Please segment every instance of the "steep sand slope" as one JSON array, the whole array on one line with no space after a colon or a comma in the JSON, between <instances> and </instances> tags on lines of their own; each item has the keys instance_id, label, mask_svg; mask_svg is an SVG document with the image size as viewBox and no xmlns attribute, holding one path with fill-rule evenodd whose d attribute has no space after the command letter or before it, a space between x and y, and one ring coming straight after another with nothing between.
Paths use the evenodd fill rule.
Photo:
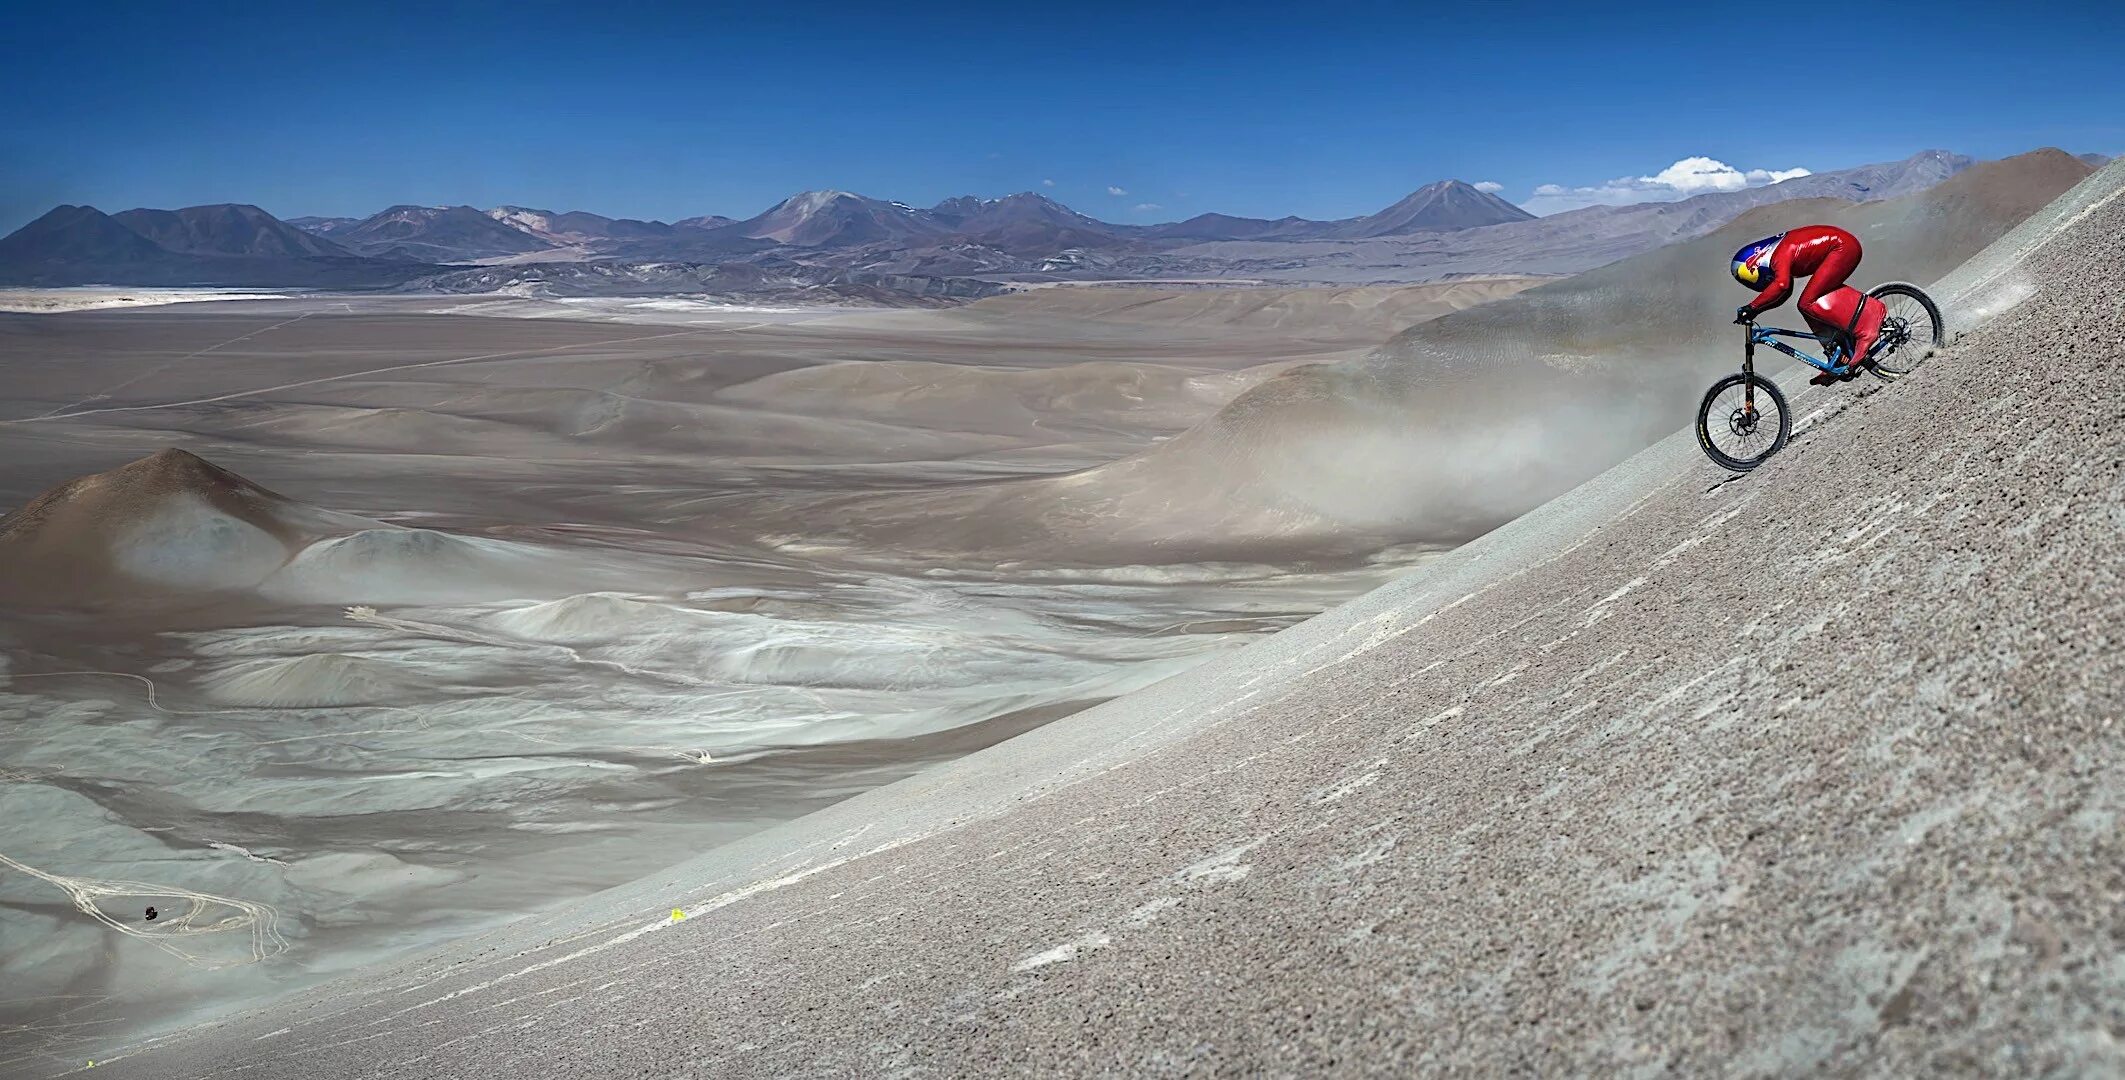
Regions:
<instances>
[{"instance_id":1,"label":"steep sand slope","mask_svg":"<svg viewBox=\"0 0 2125 1080\"><path fill-rule=\"evenodd\" d=\"M102 1067L122 1076L765 1075L1439 1071L1630 1072L2109 1073L2119 1070L2125 787L2125 660L2116 629L2125 610L2125 444L2114 415L2125 381L2125 303L2102 272L2125 236L2125 164L2077 188L1939 288L1959 308L2016 277L2027 296L1911 378L1861 398L1852 387L1802 393L1797 443L1750 477L1730 482L1680 435L1390 587L1174 680L553 914L341 982Z\"/></svg>"}]
</instances>

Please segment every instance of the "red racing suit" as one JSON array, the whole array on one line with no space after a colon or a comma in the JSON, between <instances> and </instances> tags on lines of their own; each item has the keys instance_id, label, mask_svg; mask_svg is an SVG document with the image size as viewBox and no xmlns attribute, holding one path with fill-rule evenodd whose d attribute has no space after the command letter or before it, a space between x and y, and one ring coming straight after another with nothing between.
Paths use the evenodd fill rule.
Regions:
<instances>
[{"instance_id":1,"label":"red racing suit","mask_svg":"<svg viewBox=\"0 0 2125 1080\"><path fill-rule=\"evenodd\" d=\"M1886 306L1844 283L1862 260L1862 248L1858 238L1846 230L1826 225L1801 226L1782 235L1768 259L1769 278L1757 298L1745 306L1755 315L1780 306L1790 295L1795 277L1808 277L1797 306L1816 333L1832 340L1848 333L1853 337L1853 358L1865 358L1878 338Z\"/></svg>"}]
</instances>

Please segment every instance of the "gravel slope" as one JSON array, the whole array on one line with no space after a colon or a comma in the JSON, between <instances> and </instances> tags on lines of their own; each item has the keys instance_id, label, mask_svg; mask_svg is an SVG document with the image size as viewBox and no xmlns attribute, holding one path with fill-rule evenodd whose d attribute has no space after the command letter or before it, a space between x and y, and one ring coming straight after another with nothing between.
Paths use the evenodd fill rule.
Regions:
<instances>
[{"instance_id":1,"label":"gravel slope","mask_svg":"<svg viewBox=\"0 0 2125 1080\"><path fill-rule=\"evenodd\" d=\"M1804 427L1786 454L1732 482L1680 435L1408 579L1193 673L554 914L295 997L264 1011L98 1064L121 1077L673 1076L1492 1072L1599 1073L2111 1073L2125 1068L2125 728L2125 441L2115 417L2125 386L2125 300L2104 273L2125 237L2125 166L2111 166L1942 286L1960 312L2028 295L1910 378L1871 394L1858 384L1797 395Z\"/></svg>"}]
</instances>

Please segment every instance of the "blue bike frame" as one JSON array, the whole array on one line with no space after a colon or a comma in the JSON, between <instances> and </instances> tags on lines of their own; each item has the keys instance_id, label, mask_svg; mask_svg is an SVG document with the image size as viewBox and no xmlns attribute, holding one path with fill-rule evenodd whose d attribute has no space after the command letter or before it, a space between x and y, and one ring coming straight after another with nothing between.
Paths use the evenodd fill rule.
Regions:
<instances>
[{"instance_id":1,"label":"blue bike frame","mask_svg":"<svg viewBox=\"0 0 2125 1080\"><path fill-rule=\"evenodd\" d=\"M1749 330L1747 361L1753 370L1753 347L1758 344L1766 345L1827 373L1840 376L1852 374L1855 369L1840 360L1846 349L1841 343L1829 343L1827 358L1819 358L1804 352L1786 343L1781 337L1803 338L1822 344L1822 338L1815 333L1760 326L1750 323Z\"/></svg>"}]
</instances>

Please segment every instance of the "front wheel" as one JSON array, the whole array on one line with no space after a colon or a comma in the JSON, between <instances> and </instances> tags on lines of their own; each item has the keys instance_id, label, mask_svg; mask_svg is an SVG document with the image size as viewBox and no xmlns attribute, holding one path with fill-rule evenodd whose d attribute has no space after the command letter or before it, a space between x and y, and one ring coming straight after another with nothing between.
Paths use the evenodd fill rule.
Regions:
<instances>
[{"instance_id":1,"label":"front wheel","mask_svg":"<svg viewBox=\"0 0 2125 1080\"><path fill-rule=\"evenodd\" d=\"M1946 343L1945 327L1937 305L1922 289L1910 283L1894 282L1874 287L1867 295L1883 302L1886 308L1880 339L1864 367L1887 382L1907 374Z\"/></svg>"},{"instance_id":2,"label":"front wheel","mask_svg":"<svg viewBox=\"0 0 2125 1080\"><path fill-rule=\"evenodd\" d=\"M1697 433L1701 448L1714 463L1734 472L1748 472L1785 445L1791 430L1791 415L1784 397L1773 381L1761 375L1736 373L1719 380L1706 392L1697 417Z\"/></svg>"}]
</instances>

